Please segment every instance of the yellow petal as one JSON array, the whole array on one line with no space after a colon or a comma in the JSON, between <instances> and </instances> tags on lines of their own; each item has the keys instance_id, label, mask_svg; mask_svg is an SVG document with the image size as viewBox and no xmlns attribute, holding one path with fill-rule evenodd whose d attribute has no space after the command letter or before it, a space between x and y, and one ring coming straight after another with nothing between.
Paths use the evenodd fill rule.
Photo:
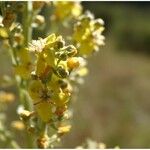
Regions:
<instances>
[{"instance_id":1,"label":"yellow petal","mask_svg":"<svg viewBox=\"0 0 150 150\"><path fill-rule=\"evenodd\" d=\"M64 133L68 133L70 131L71 127L71 125L67 125L65 126L59 127L58 129L58 133L62 133L60 134Z\"/></svg>"}]
</instances>

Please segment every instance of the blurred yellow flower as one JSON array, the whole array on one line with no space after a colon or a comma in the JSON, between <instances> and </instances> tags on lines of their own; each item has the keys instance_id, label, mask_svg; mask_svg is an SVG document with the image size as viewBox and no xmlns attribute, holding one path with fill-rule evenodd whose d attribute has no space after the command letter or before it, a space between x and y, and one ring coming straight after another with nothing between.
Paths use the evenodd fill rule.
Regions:
<instances>
[{"instance_id":1,"label":"blurred yellow flower","mask_svg":"<svg viewBox=\"0 0 150 150\"><path fill-rule=\"evenodd\" d=\"M75 2L71 1L73 2L69 1L71 2L63 1L56 1L58 2L54 2L55 9L54 12L54 16L56 20L62 20L68 17L72 17L74 18L78 17L81 13L82 12L82 8L79 2Z\"/></svg>"},{"instance_id":2,"label":"blurred yellow flower","mask_svg":"<svg viewBox=\"0 0 150 150\"><path fill-rule=\"evenodd\" d=\"M8 34L5 28L4 27L0 27L0 38L5 38L3 39L8 38Z\"/></svg>"},{"instance_id":3,"label":"blurred yellow flower","mask_svg":"<svg viewBox=\"0 0 150 150\"><path fill-rule=\"evenodd\" d=\"M0 102L5 103L9 103L14 101L15 99L15 95L13 93L9 93L2 91L0 91Z\"/></svg>"},{"instance_id":4,"label":"blurred yellow flower","mask_svg":"<svg viewBox=\"0 0 150 150\"><path fill-rule=\"evenodd\" d=\"M102 33L104 29L104 23L102 19L94 19L94 17L90 12L86 12L84 15L80 16L80 17L74 28L73 39L76 44L79 51L79 54L82 56L88 56L95 51L98 51L100 46L104 45L104 39L105 39Z\"/></svg>"},{"instance_id":5,"label":"blurred yellow flower","mask_svg":"<svg viewBox=\"0 0 150 150\"><path fill-rule=\"evenodd\" d=\"M98 143L98 148L101 149L106 149L106 144L102 143Z\"/></svg>"},{"instance_id":6,"label":"blurred yellow flower","mask_svg":"<svg viewBox=\"0 0 150 150\"><path fill-rule=\"evenodd\" d=\"M17 121L12 121L11 123L11 127L17 130L24 130L25 128L25 126L23 122L19 120L15 120Z\"/></svg>"},{"instance_id":7,"label":"blurred yellow flower","mask_svg":"<svg viewBox=\"0 0 150 150\"><path fill-rule=\"evenodd\" d=\"M61 134L68 133L70 131L71 127L71 125L64 125L66 126L62 126L58 128L58 133Z\"/></svg>"}]
</instances>

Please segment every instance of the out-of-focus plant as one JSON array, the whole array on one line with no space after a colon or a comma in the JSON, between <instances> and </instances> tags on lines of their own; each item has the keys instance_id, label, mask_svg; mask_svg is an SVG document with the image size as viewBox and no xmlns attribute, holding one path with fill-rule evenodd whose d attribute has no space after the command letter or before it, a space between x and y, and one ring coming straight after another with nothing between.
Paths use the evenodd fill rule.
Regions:
<instances>
[{"instance_id":1,"label":"out-of-focus plant","mask_svg":"<svg viewBox=\"0 0 150 150\"><path fill-rule=\"evenodd\" d=\"M26 132L28 143L27 148L46 148L53 147L54 143L59 141L62 136L70 131L71 127L70 119L72 115L72 111L69 109L73 106L71 102L75 94L75 90L78 84L82 83L83 77L87 74L88 70L86 66L88 57L94 52L99 50L100 46L104 45L104 36L101 34L104 29L104 23L102 19L94 19L94 15L89 12L84 13L81 4L78 2L43 2L30 1L28 2L1 2L1 13L0 36L2 45L0 49L9 49L10 55L12 59L12 64L14 71L14 77L18 88L19 98L19 105L17 110L20 120L16 120L11 123L12 127ZM13 137L11 137L11 133L7 134L7 132L3 133L6 130L3 125L4 121L1 118L0 131L0 139L5 141L9 140L11 143L11 147L19 147L16 141L13 141ZM0 103L9 102L14 99L13 95L2 92L0 94ZM43 31L45 33L45 38L34 39L34 34L33 30L37 31L38 29ZM46 9L50 11L49 20L46 20L44 15L40 14ZM64 29L67 32L60 31Z\"/></svg>"},{"instance_id":2,"label":"out-of-focus plant","mask_svg":"<svg viewBox=\"0 0 150 150\"><path fill-rule=\"evenodd\" d=\"M98 142L90 139L88 137L87 140L81 145L76 147L76 149L106 149L107 147L107 145L106 144L102 142ZM112 149L120 149L119 146L116 146Z\"/></svg>"}]
</instances>

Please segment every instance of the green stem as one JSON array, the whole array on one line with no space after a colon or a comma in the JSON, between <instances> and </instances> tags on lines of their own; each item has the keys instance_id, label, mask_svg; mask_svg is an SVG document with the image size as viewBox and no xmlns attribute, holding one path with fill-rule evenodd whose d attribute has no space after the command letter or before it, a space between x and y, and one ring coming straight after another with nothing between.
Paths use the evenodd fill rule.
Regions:
<instances>
[{"instance_id":1,"label":"green stem","mask_svg":"<svg viewBox=\"0 0 150 150\"><path fill-rule=\"evenodd\" d=\"M38 121L38 125L39 129L37 134L38 138L39 139L44 136L48 134L48 128L47 124L40 119ZM37 145L38 147L38 142ZM38 148L40 148L39 146Z\"/></svg>"},{"instance_id":2,"label":"green stem","mask_svg":"<svg viewBox=\"0 0 150 150\"><path fill-rule=\"evenodd\" d=\"M32 27L31 26L33 14L32 11L32 2L31 1L27 1L26 3L25 1L25 8L23 16L23 29L25 40L24 45L25 47L28 46L28 43L31 42L32 36Z\"/></svg>"},{"instance_id":3,"label":"green stem","mask_svg":"<svg viewBox=\"0 0 150 150\"><path fill-rule=\"evenodd\" d=\"M9 36L9 40L8 38L9 42L9 44L11 48L10 47L10 52L12 59L13 66L14 65L18 65L17 57L16 50L13 46L13 41L12 36L9 30L8 32Z\"/></svg>"},{"instance_id":4,"label":"green stem","mask_svg":"<svg viewBox=\"0 0 150 150\"><path fill-rule=\"evenodd\" d=\"M31 26L33 14L32 9L32 2L30 1L26 1L28 2L24 2L25 10L24 8L23 19L23 32L25 40L24 43L24 47L27 47L29 42L31 42L32 38L32 28ZM20 94L21 94L20 96L23 100L24 101L24 105L25 109L30 110L31 112L32 108L32 102L29 98L26 92L27 88L27 81L22 79L20 83ZM28 148L34 148L34 144L33 137L31 134L27 133L26 134Z\"/></svg>"}]
</instances>

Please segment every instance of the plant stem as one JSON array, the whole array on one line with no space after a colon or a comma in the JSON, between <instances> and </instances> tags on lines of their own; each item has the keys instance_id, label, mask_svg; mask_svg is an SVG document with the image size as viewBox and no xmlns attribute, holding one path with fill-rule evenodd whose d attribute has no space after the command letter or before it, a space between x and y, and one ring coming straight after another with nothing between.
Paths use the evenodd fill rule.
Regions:
<instances>
[{"instance_id":1,"label":"plant stem","mask_svg":"<svg viewBox=\"0 0 150 150\"><path fill-rule=\"evenodd\" d=\"M32 36L32 28L31 26L33 14L32 13L32 3L31 1L28 1L24 2L24 4L25 8L24 6L23 21L23 29L24 41L25 39L24 43L24 47L27 47L29 42L31 42ZM20 83L20 94L22 95L20 95L24 102L24 106L26 110L32 111L33 107L32 109L32 102L29 98L26 92L27 88L27 81L22 79ZM31 134L27 133L26 134L27 141L28 147L29 148L34 148L34 144L33 137Z\"/></svg>"},{"instance_id":2,"label":"plant stem","mask_svg":"<svg viewBox=\"0 0 150 150\"><path fill-rule=\"evenodd\" d=\"M32 29L31 24L33 15L32 12L32 2L31 1L27 1L26 3L25 1L25 10L23 16L23 29L25 40L24 45L25 47L28 46L28 43L31 42L32 36Z\"/></svg>"}]
</instances>

